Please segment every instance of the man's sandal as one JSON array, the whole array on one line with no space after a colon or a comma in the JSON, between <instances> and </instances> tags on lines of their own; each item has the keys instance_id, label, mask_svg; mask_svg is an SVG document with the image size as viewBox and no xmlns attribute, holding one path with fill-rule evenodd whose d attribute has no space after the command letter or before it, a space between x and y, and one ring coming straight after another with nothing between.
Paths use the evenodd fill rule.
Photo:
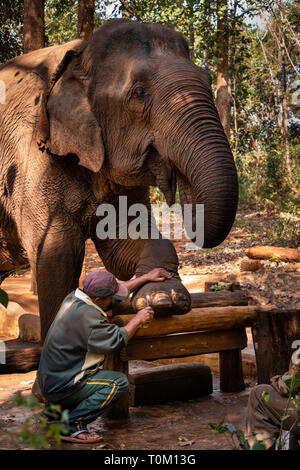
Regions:
<instances>
[{"instance_id":1,"label":"man's sandal","mask_svg":"<svg viewBox=\"0 0 300 470\"><path fill-rule=\"evenodd\" d=\"M81 439L77 437L79 434L84 433L90 434L89 431L85 430L81 430L76 432L75 432L69 436L61 435L61 440L64 441L76 443L88 444L89 443L95 443L99 442L103 440L103 436L99 436L96 438Z\"/></svg>"}]
</instances>

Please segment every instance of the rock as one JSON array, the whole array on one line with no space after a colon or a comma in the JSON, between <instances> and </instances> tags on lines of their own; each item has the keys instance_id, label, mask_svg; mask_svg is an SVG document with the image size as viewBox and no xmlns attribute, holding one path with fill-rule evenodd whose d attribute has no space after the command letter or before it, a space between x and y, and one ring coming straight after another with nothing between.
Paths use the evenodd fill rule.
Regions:
<instances>
[{"instance_id":1,"label":"rock","mask_svg":"<svg viewBox=\"0 0 300 470\"><path fill-rule=\"evenodd\" d=\"M240 271L244 272L249 271L253 272L263 268L262 262L259 260L255 260L246 258L242 260L240 264Z\"/></svg>"},{"instance_id":2,"label":"rock","mask_svg":"<svg viewBox=\"0 0 300 470\"><path fill-rule=\"evenodd\" d=\"M39 316L28 313L25 313L19 317L19 338L24 341L33 342L40 342L41 338L40 331L40 320Z\"/></svg>"},{"instance_id":3,"label":"rock","mask_svg":"<svg viewBox=\"0 0 300 470\"><path fill-rule=\"evenodd\" d=\"M4 336L6 338L18 338L19 334L19 317L25 313L25 311L18 303L10 301L6 309L1 303L0 306L0 336Z\"/></svg>"}]
</instances>

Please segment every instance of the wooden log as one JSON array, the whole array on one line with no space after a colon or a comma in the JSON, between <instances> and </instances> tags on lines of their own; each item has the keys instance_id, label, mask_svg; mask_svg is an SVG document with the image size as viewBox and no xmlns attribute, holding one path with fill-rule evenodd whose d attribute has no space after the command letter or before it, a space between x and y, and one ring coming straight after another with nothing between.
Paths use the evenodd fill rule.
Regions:
<instances>
[{"instance_id":1,"label":"wooden log","mask_svg":"<svg viewBox=\"0 0 300 470\"><path fill-rule=\"evenodd\" d=\"M254 272L264 267L261 261L247 258L246 258L242 260L240 264L240 271L243 272Z\"/></svg>"},{"instance_id":2,"label":"wooden log","mask_svg":"<svg viewBox=\"0 0 300 470\"><path fill-rule=\"evenodd\" d=\"M191 304L192 308L216 307L235 306L243 306L248 305L249 298L242 290L237 290L233 292L229 291L205 292L191 293ZM131 303L129 300L117 304L113 309L113 315L131 314L135 312Z\"/></svg>"},{"instance_id":3,"label":"wooden log","mask_svg":"<svg viewBox=\"0 0 300 470\"><path fill-rule=\"evenodd\" d=\"M116 403L112 404L110 408L106 412L106 416L112 419L123 419L128 417L129 413L129 389L123 396L122 395ZM128 361L121 360L120 353L120 349L114 353L106 356L103 368L106 370L110 370L124 373L128 377Z\"/></svg>"},{"instance_id":4,"label":"wooden log","mask_svg":"<svg viewBox=\"0 0 300 470\"><path fill-rule=\"evenodd\" d=\"M300 340L300 308L293 308L288 310L271 308L260 308L257 312L257 319L256 323L252 328L253 341L256 354L257 369L258 375L258 383L269 383L272 376L285 373L288 369L290 360L292 355L295 350L291 347L295 340Z\"/></svg>"},{"instance_id":5,"label":"wooden log","mask_svg":"<svg viewBox=\"0 0 300 470\"><path fill-rule=\"evenodd\" d=\"M149 368L139 369L129 374L130 386L130 406L150 405L173 401L185 401L212 394L212 375L209 367L199 363L184 363L182 364L172 364L160 366L153 366Z\"/></svg>"},{"instance_id":6,"label":"wooden log","mask_svg":"<svg viewBox=\"0 0 300 470\"><path fill-rule=\"evenodd\" d=\"M0 343L0 355L1 359L0 368L0 374L16 373L21 372L27 372L38 369L39 362L42 346L38 343L30 343L26 342L16 339L4 341Z\"/></svg>"},{"instance_id":7,"label":"wooden log","mask_svg":"<svg viewBox=\"0 0 300 470\"><path fill-rule=\"evenodd\" d=\"M206 281L204 285L204 290L206 293L211 292L223 292L224 290L227 291L232 292L236 291L241 290L241 288L240 284L236 282L230 283L221 282L217 281L214 282L210 281ZM222 288L223 289L219 290L212 289L212 286L221 286Z\"/></svg>"},{"instance_id":8,"label":"wooden log","mask_svg":"<svg viewBox=\"0 0 300 470\"><path fill-rule=\"evenodd\" d=\"M255 322L256 316L256 306L245 306L241 307L223 307L203 308L193 309L188 313L184 315L175 315L168 317L155 318L150 324L148 328L140 328L135 335L137 337L155 337L169 334L208 330L213 331L251 326ZM120 326L126 325L135 315L120 315L113 317L112 321Z\"/></svg>"},{"instance_id":9,"label":"wooden log","mask_svg":"<svg viewBox=\"0 0 300 470\"><path fill-rule=\"evenodd\" d=\"M233 350L222 351L219 353L220 363L220 387L221 391L226 392L239 392L245 389L245 385L243 375L242 364L241 349L231 349Z\"/></svg>"},{"instance_id":10,"label":"wooden log","mask_svg":"<svg viewBox=\"0 0 300 470\"><path fill-rule=\"evenodd\" d=\"M249 258L256 259L269 259L273 257L278 257L280 260L288 262L300 262L300 251L296 249L290 248L286 248L271 246L261 246L257 245L259 246L254 246L246 250L246 254Z\"/></svg>"},{"instance_id":11,"label":"wooden log","mask_svg":"<svg viewBox=\"0 0 300 470\"><path fill-rule=\"evenodd\" d=\"M247 337L244 328L233 330L189 333L147 338L135 338L131 340L121 353L121 359L124 361L142 359L160 359L174 357L180 357L217 352L225 350L242 349L247 346Z\"/></svg>"}]
</instances>

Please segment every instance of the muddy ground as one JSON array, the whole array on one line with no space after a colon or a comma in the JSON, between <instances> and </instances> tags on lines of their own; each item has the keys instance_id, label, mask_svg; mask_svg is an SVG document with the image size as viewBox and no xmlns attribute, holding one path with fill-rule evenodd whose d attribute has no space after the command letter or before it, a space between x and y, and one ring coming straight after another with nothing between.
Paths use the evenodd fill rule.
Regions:
<instances>
[{"instance_id":1,"label":"muddy ground","mask_svg":"<svg viewBox=\"0 0 300 470\"><path fill-rule=\"evenodd\" d=\"M197 450L220 449L231 449L233 445L228 435L215 435L206 423L211 422L229 422L233 424L239 429L244 429L245 421L245 414L250 386L255 383L247 381L247 387L244 392L232 394L219 392L219 377L214 374L214 390L211 396L183 402L168 403L152 406L130 407L130 418L123 420L112 420L105 417L98 418L89 428L103 435L103 442L101 446L108 449L171 450ZM1 393L0 410L0 449L20 449L25 447L15 441L22 425L32 414L31 410L12 406L11 401L16 391L21 391L26 398L31 397L31 386L35 377L35 371L24 374L12 374L0 376L0 389ZM84 449L92 449L100 445L72 444L62 443L61 449L69 450ZM55 448L53 440L51 448ZM34 426L34 432L38 429Z\"/></svg>"},{"instance_id":2,"label":"muddy ground","mask_svg":"<svg viewBox=\"0 0 300 470\"><path fill-rule=\"evenodd\" d=\"M214 435L205 423L226 421L232 423L239 429L244 429L246 405L250 389L256 381L248 378L246 391L238 394L224 394L219 391L219 376L214 373L214 390L211 396L185 402L178 402L131 408L129 420L113 421L104 417L100 418L92 425L92 429L103 433L105 447L111 449L231 449L233 444L226 435ZM206 281L240 282L242 289L247 291L251 298L251 302L266 305L275 305L279 307L300 306L299 290L300 270L299 264L265 262L263 268L254 273L240 272L240 262L245 256L245 249L256 244L275 244L272 235L277 225L278 214L261 213L249 210L244 210L239 212L236 222L227 240L220 246L210 250L195 250L192 246L187 247L184 241L174 241L179 257L180 272L186 286L192 291L202 290ZM0 449L14 449L23 447L15 441L22 424L33 413L29 410L12 406L11 401L16 392L21 391L26 397L30 397L30 391L35 375L35 371L25 374L12 374L0 376ZM85 271L87 273L95 269L103 268L91 242L88 241ZM28 284L29 271L23 270L10 280L10 285L18 289L18 280L24 280ZM76 446L63 444L63 449L94 448L86 445ZM36 300L32 296L27 300L32 312L36 307ZM294 218L292 223L299 227L299 219Z\"/></svg>"}]
</instances>

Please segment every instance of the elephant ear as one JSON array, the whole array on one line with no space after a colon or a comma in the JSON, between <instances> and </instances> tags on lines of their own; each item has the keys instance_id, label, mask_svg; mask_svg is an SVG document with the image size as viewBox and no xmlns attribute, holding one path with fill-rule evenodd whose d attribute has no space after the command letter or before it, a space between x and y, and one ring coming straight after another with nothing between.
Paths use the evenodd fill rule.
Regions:
<instances>
[{"instance_id":1,"label":"elephant ear","mask_svg":"<svg viewBox=\"0 0 300 470\"><path fill-rule=\"evenodd\" d=\"M101 168L104 162L104 147L101 133L101 129L93 113L86 93L84 77L82 78L76 63L78 60L78 52L70 49L63 58L45 91L43 96L37 133L37 143L42 151L46 150L48 154L56 156L77 156L79 164L94 172L98 172Z\"/></svg>"}]
</instances>

